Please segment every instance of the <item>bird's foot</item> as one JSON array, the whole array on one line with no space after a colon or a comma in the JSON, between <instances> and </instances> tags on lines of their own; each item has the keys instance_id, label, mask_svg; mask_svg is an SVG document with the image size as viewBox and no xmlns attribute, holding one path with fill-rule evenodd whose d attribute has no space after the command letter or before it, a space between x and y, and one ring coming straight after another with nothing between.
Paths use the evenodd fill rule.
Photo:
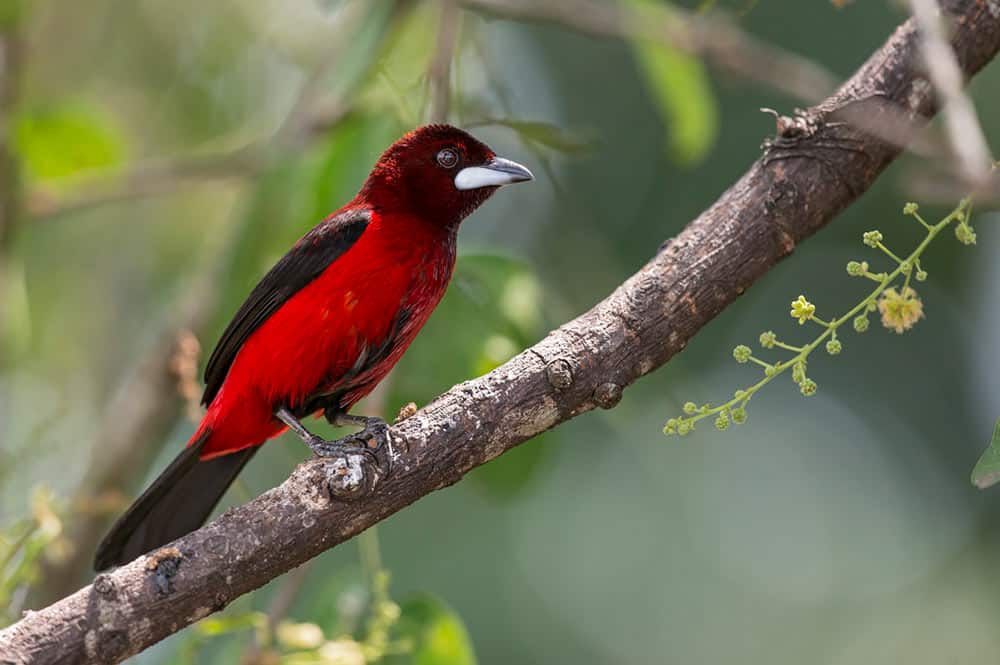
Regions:
<instances>
[{"instance_id":1,"label":"bird's foot","mask_svg":"<svg viewBox=\"0 0 1000 665\"><path fill-rule=\"evenodd\" d=\"M350 455L362 455L379 469L383 476L387 476L391 469L390 443L387 424L379 418L350 416L351 421L341 424L359 424L364 425L360 431L330 442L312 434L306 442L315 455L321 457L346 457Z\"/></svg>"}]
</instances>

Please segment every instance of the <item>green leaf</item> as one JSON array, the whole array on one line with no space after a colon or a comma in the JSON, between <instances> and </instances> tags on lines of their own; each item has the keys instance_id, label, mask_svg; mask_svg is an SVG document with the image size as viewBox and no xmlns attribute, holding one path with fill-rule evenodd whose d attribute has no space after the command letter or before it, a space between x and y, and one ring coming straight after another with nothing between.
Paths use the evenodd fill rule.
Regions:
<instances>
[{"instance_id":1,"label":"green leaf","mask_svg":"<svg viewBox=\"0 0 1000 665\"><path fill-rule=\"evenodd\" d=\"M263 613L257 612L229 615L223 615L205 618L195 624L195 631L202 636L213 637L257 628L266 624L267 618Z\"/></svg>"},{"instance_id":2,"label":"green leaf","mask_svg":"<svg viewBox=\"0 0 1000 665\"><path fill-rule=\"evenodd\" d=\"M90 170L112 168L122 163L125 150L123 140L109 118L92 108L76 104L66 104L26 113L17 118L15 125L15 139L17 148L23 159L28 176L38 181L52 181L66 178Z\"/></svg>"},{"instance_id":3,"label":"green leaf","mask_svg":"<svg viewBox=\"0 0 1000 665\"><path fill-rule=\"evenodd\" d=\"M566 154L579 154L587 151L592 147L592 142L582 137L566 131L556 125L542 122L512 120L508 119L491 119L487 123L507 127L515 131L525 142L538 144L555 151Z\"/></svg>"},{"instance_id":4,"label":"green leaf","mask_svg":"<svg viewBox=\"0 0 1000 665\"><path fill-rule=\"evenodd\" d=\"M645 83L657 106L663 121L668 129L668 151L677 162L686 165L696 164L704 158L714 143L718 130L717 103L704 67L698 59L675 49L644 39L636 39L631 44L636 61ZM669 18L663 7L648 0L627 0L636 12L636 20L662 23Z\"/></svg>"},{"instance_id":5,"label":"green leaf","mask_svg":"<svg viewBox=\"0 0 1000 665\"><path fill-rule=\"evenodd\" d=\"M421 594L410 599L402 605L402 613L398 624L401 636L412 644L411 661L414 665L475 665L476 659L469 635L460 617L443 601L428 594Z\"/></svg>"},{"instance_id":6,"label":"green leaf","mask_svg":"<svg viewBox=\"0 0 1000 665\"><path fill-rule=\"evenodd\" d=\"M24 0L0 0L0 29L6 29L16 25L21 21L25 12L25 4Z\"/></svg>"},{"instance_id":7,"label":"green leaf","mask_svg":"<svg viewBox=\"0 0 1000 665\"><path fill-rule=\"evenodd\" d=\"M437 30L437 14L431 3L415 3L414 7L393 28L385 41L375 74L369 77L370 82L362 96L362 106L372 113L393 113L404 126L412 127L419 124L428 99L427 94L426 75L429 59L434 51L434 41Z\"/></svg>"},{"instance_id":8,"label":"green leaf","mask_svg":"<svg viewBox=\"0 0 1000 665\"><path fill-rule=\"evenodd\" d=\"M995 425L991 441L989 446L980 457L972 471L971 482L980 489L985 489L1000 482L1000 418Z\"/></svg>"}]
</instances>

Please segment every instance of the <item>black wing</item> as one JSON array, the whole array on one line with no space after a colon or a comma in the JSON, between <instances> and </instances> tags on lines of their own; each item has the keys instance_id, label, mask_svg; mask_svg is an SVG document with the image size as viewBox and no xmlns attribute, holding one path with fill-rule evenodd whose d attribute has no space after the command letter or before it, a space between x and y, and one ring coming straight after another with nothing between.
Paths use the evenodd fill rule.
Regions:
<instances>
[{"instance_id":1,"label":"black wing","mask_svg":"<svg viewBox=\"0 0 1000 665\"><path fill-rule=\"evenodd\" d=\"M226 328L209 359L205 372L206 387L201 402L207 406L214 398L222 384L237 353L252 333L287 300L317 277L327 267L355 243L369 224L371 213L365 210L348 210L326 220L307 233L275 265L255 287Z\"/></svg>"}]
</instances>

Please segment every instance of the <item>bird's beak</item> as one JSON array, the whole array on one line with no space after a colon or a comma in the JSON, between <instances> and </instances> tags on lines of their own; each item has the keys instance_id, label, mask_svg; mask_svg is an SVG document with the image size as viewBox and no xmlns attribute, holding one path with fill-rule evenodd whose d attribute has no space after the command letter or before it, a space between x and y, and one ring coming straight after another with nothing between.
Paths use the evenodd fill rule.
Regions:
<instances>
[{"instance_id":1,"label":"bird's beak","mask_svg":"<svg viewBox=\"0 0 1000 665\"><path fill-rule=\"evenodd\" d=\"M533 180L534 176L527 168L513 161L498 157L494 157L489 161L479 166L472 166L461 169L454 178L455 187L459 190L470 190L484 187L499 186Z\"/></svg>"}]
</instances>

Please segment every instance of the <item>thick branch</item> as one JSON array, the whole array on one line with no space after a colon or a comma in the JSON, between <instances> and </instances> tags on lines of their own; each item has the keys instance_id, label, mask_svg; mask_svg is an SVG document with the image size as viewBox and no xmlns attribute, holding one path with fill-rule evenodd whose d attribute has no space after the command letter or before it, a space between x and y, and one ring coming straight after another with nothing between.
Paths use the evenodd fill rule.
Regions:
<instances>
[{"instance_id":1,"label":"thick branch","mask_svg":"<svg viewBox=\"0 0 1000 665\"><path fill-rule=\"evenodd\" d=\"M311 460L300 465L285 483L169 546L95 579L94 584L0 632L0 662L27 663L119 662L360 532L430 492L455 483L469 471L555 425L597 407L612 408L620 400L623 388L671 359L694 334L801 241L817 231L866 190L900 150L843 123L823 123L833 113L849 105L868 104L876 116L889 106L915 118L929 118L936 110L930 87L922 77L914 25L907 21L834 96L799 119L780 118L778 139L734 186L604 301L491 373L455 387L421 411L391 429L393 473L378 480L358 460ZM1000 49L1000 11L983 0L950 0L946 6L962 16L952 42L964 73L971 77ZM334 498L353 490L353 500Z\"/></svg>"}]
</instances>

